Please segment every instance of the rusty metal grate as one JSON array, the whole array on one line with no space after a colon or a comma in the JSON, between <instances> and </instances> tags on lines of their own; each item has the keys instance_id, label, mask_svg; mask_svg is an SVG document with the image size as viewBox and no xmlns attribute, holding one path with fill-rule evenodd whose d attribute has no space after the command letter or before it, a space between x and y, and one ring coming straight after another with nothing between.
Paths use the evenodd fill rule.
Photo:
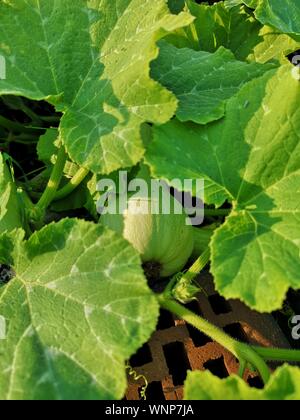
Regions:
<instances>
[{"instance_id":1,"label":"rusty metal grate","mask_svg":"<svg viewBox=\"0 0 300 420\"><path fill-rule=\"evenodd\" d=\"M207 369L222 379L238 371L238 362L234 356L206 336L184 322L175 318L165 311L161 311L158 327L151 339L131 360L131 364L138 374L144 375L150 383L147 393L148 401L179 400L183 399L183 385L187 370L203 370ZM289 348L289 344L275 320L271 315L262 315L252 311L239 301L227 301L215 292L212 279L209 274L202 274L201 279L201 284L206 293L199 294L199 300L188 305L192 310L226 331L227 333L241 341L264 346L271 346ZM135 382L129 377L129 383L126 400L140 400L139 392L143 382ZM262 383L255 373L248 371L245 378L251 386L261 387Z\"/></svg>"}]
</instances>

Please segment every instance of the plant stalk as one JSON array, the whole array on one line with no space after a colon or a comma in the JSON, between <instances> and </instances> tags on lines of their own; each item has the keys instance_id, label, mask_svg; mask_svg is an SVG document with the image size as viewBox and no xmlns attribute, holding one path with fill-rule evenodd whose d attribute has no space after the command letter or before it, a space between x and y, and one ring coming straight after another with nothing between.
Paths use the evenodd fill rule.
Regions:
<instances>
[{"instance_id":1,"label":"plant stalk","mask_svg":"<svg viewBox=\"0 0 300 420\"><path fill-rule=\"evenodd\" d=\"M216 229L219 227L218 224L212 224L212 225L205 227L198 228L194 227L192 228L193 230L194 242L194 247L192 257L195 259L199 257L206 249L209 245L213 235Z\"/></svg>"},{"instance_id":2,"label":"plant stalk","mask_svg":"<svg viewBox=\"0 0 300 420\"><path fill-rule=\"evenodd\" d=\"M58 153L56 162L53 168L50 179L46 188L39 201L36 205L36 208L43 211L49 206L54 199L62 178L65 165L66 164L67 156L65 149L62 145Z\"/></svg>"},{"instance_id":3,"label":"plant stalk","mask_svg":"<svg viewBox=\"0 0 300 420\"><path fill-rule=\"evenodd\" d=\"M206 266L209 262L210 258L210 250L208 246L205 251L203 253L183 276L183 278L187 281L192 282Z\"/></svg>"},{"instance_id":4,"label":"plant stalk","mask_svg":"<svg viewBox=\"0 0 300 420\"><path fill-rule=\"evenodd\" d=\"M37 130L26 126L20 123L13 121L10 120L2 116L0 116L0 126L1 126L11 131L19 133L29 133L36 134L36 132Z\"/></svg>"},{"instance_id":5,"label":"plant stalk","mask_svg":"<svg viewBox=\"0 0 300 420\"><path fill-rule=\"evenodd\" d=\"M252 349L264 359L264 360L269 361L275 361L296 362L300 362L300 350L287 349L271 348L266 348L262 347L252 346Z\"/></svg>"},{"instance_id":6,"label":"plant stalk","mask_svg":"<svg viewBox=\"0 0 300 420\"><path fill-rule=\"evenodd\" d=\"M177 302L169 298L163 294L157 296L157 298L161 307L173 313L193 326L200 331L204 333L213 340L220 344L234 355L241 361L246 361L257 368L264 383L267 384L270 378L270 370L265 362L258 353L249 346L235 340L229 336L220 329L199 316L195 314Z\"/></svg>"},{"instance_id":7,"label":"plant stalk","mask_svg":"<svg viewBox=\"0 0 300 420\"><path fill-rule=\"evenodd\" d=\"M82 168L78 170L78 171L70 181L62 188L58 191L56 193L53 201L57 201L62 199L68 196L82 183L89 173L89 170L85 169L86 168Z\"/></svg>"},{"instance_id":8,"label":"plant stalk","mask_svg":"<svg viewBox=\"0 0 300 420\"><path fill-rule=\"evenodd\" d=\"M245 373L247 366L247 362L244 360L240 360L240 365L238 374L243 380L244 378Z\"/></svg>"}]
</instances>

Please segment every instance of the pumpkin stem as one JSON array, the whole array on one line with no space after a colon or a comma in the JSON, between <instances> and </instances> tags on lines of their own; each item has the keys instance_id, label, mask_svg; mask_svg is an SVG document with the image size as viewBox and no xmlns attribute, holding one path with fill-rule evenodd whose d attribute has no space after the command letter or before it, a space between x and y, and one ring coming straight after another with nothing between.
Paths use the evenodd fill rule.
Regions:
<instances>
[{"instance_id":1,"label":"pumpkin stem","mask_svg":"<svg viewBox=\"0 0 300 420\"><path fill-rule=\"evenodd\" d=\"M164 294L159 294L157 297L158 302L162 308L168 310L211 338L229 351L239 359L243 365L245 361L256 368L265 384L267 384L270 378L270 371L266 363L256 350L251 347L232 338L223 331L203 318L197 315L174 300Z\"/></svg>"}]
</instances>

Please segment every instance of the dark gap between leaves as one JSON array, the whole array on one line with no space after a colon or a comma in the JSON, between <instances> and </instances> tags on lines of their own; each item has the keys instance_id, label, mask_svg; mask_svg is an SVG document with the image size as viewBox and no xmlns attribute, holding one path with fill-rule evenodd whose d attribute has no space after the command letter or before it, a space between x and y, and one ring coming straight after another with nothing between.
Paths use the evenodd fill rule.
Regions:
<instances>
[{"instance_id":1,"label":"dark gap between leaves","mask_svg":"<svg viewBox=\"0 0 300 420\"><path fill-rule=\"evenodd\" d=\"M216 315L220 315L229 313L233 310L232 309L229 303L221 296L216 294L216 295L211 296L208 298L211 306L213 310Z\"/></svg>"},{"instance_id":2,"label":"dark gap between leaves","mask_svg":"<svg viewBox=\"0 0 300 420\"><path fill-rule=\"evenodd\" d=\"M199 4L203 3L206 4L208 3L210 5L214 5L212 4L217 3L223 0L196 0L196 3Z\"/></svg>"},{"instance_id":3,"label":"dark gap between leaves","mask_svg":"<svg viewBox=\"0 0 300 420\"><path fill-rule=\"evenodd\" d=\"M12 268L7 265L0 264L0 285L2 284L6 284L13 279L16 275L16 274Z\"/></svg>"},{"instance_id":4,"label":"dark gap between leaves","mask_svg":"<svg viewBox=\"0 0 300 420\"><path fill-rule=\"evenodd\" d=\"M36 145L40 137L45 133L47 129L58 127L62 114L56 112L54 107L45 101L36 101L27 99L22 97L6 96L1 96L0 101L1 115L11 122L23 126L22 131L18 128L4 128L5 134L1 143L1 149L12 157L20 166L14 164L14 170L16 178L23 177L24 173L28 174L41 168L42 164L38 159ZM29 113L35 114L35 117ZM24 181L26 179L20 178Z\"/></svg>"},{"instance_id":5,"label":"dark gap between leaves","mask_svg":"<svg viewBox=\"0 0 300 420\"><path fill-rule=\"evenodd\" d=\"M211 342L213 341L206 335L195 328L188 324L187 323L187 328L190 336L192 340L195 347L202 347Z\"/></svg>"},{"instance_id":6,"label":"dark gap between leaves","mask_svg":"<svg viewBox=\"0 0 300 420\"><path fill-rule=\"evenodd\" d=\"M260 377L256 377L252 378L249 378L247 382L248 382L249 386L253 388L262 389L264 388L264 384Z\"/></svg>"},{"instance_id":7,"label":"dark gap between leaves","mask_svg":"<svg viewBox=\"0 0 300 420\"><path fill-rule=\"evenodd\" d=\"M59 120L62 114L57 112L56 111L53 105L45 101L38 101L29 99L22 97L16 97L12 95L3 95L0 99L1 115L13 121L28 125L34 120L24 111L25 108L29 109L32 113L36 114L37 117L56 118ZM49 123L45 123L45 128L52 126L53 127L59 124L55 124L55 120L53 120L50 125Z\"/></svg>"},{"instance_id":8,"label":"dark gap between leaves","mask_svg":"<svg viewBox=\"0 0 300 420\"><path fill-rule=\"evenodd\" d=\"M300 292L290 289L287 296L287 299L292 309L295 313L296 314L300 314Z\"/></svg>"},{"instance_id":9,"label":"dark gap between leaves","mask_svg":"<svg viewBox=\"0 0 300 420\"><path fill-rule=\"evenodd\" d=\"M165 310L161 310L157 327L157 330L164 330L175 326L175 323L173 317L171 313Z\"/></svg>"},{"instance_id":10,"label":"dark gap between leaves","mask_svg":"<svg viewBox=\"0 0 300 420\"><path fill-rule=\"evenodd\" d=\"M225 366L224 359L223 357L213 360L210 360L203 365L205 369L210 371L213 374L221 379L224 379L228 377L229 375L227 370Z\"/></svg>"},{"instance_id":11,"label":"dark gap between leaves","mask_svg":"<svg viewBox=\"0 0 300 420\"><path fill-rule=\"evenodd\" d=\"M242 327L239 323L234 323L229 325L228 325L223 328L224 332L233 338L239 341L247 343L249 342L247 337Z\"/></svg>"},{"instance_id":12,"label":"dark gap between leaves","mask_svg":"<svg viewBox=\"0 0 300 420\"><path fill-rule=\"evenodd\" d=\"M199 303L197 300L194 300L185 305L187 309L191 310L191 311L200 316L203 316Z\"/></svg>"},{"instance_id":13,"label":"dark gap between leaves","mask_svg":"<svg viewBox=\"0 0 300 420\"><path fill-rule=\"evenodd\" d=\"M149 384L146 393L147 401L159 402L160 401L165 401L165 398L161 382L153 382ZM142 388L141 389L140 387L139 392L141 392Z\"/></svg>"},{"instance_id":14,"label":"dark gap between leaves","mask_svg":"<svg viewBox=\"0 0 300 420\"><path fill-rule=\"evenodd\" d=\"M169 371L173 378L173 382L174 386L184 385L183 384L186 378L187 372L191 367L184 347L183 343L179 342L174 342L163 346L164 355L169 369Z\"/></svg>"},{"instance_id":15,"label":"dark gap between leaves","mask_svg":"<svg viewBox=\"0 0 300 420\"><path fill-rule=\"evenodd\" d=\"M149 345L147 344L144 345L144 346L140 348L138 352L133 356L132 357L130 361L131 366L134 368L140 367L144 365L152 362L152 357Z\"/></svg>"}]
</instances>

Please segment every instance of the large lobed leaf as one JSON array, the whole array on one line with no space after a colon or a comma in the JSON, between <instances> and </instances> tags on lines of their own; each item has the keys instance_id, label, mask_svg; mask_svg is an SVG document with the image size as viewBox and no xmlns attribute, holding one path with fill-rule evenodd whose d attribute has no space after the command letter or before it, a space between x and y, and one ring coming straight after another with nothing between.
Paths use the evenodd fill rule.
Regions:
<instances>
[{"instance_id":1,"label":"large lobed leaf","mask_svg":"<svg viewBox=\"0 0 300 420\"><path fill-rule=\"evenodd\" d=\"M203 127L192 124L184 124L174 121L154 130L154 141L149 148L146 158L154 176L167 179L180 178L205 179L205 199L207 203L219 206L227 200L233 204L233 211L223 226L217 230L211 243L212 259L212 270L218 290L227 298L239 298L258 311L270 311L280 308L289 287L300 289L300 188L300 93L299 82L293 77L292 66L286 65L277 70L272 70L262 77L249 83L233 98L228 101L225 119Z\"/></svg>"},{"instance_id":2,"label":"large lobed leaf","mask_svg":"<svg viewBox=\"0 0 300 420\"><path fill-rule=\"evenodd\" d=\"M267 25L261 23L240 3L246 3L240 0L234 1L234 5L240 4L232 8L228 7L228 2L220 2L211 6L203 4L197 4L192 0L187 0L187 7L189 11L196 19L187 27L177 30L175 34L170 35L168 38L172 43L178 47L186 47L210 52L214 52L221 46L231 50L237 59L264 63L272 60L276 60L281 62L286 61L286 56L300 48L300 42L283 33Z\"/></svg>"},{"instance_id":3,"label":"large lobed leaf","mask_svg":"<svg viewBox=\"0 0 300 420\"><path fill-rule=\"evenodd\" d=\"M244 2L249 5L247 6L255 8L255 15L258 20L264 24L267 24L278 29L279 30L284 33L288 33L298 35L300 35L300 4L298 0L285 0L284 7L281 0L250 0Z\"/></svg>"},{"instance_id":4,"label":"large lobed leaf","mask_svg":"<svg viewBox=\"0 0 300 420\"><path fill-rule=\"evenodd\" d=\"M236 94L245 83L260 76L275 66L269 64L247 63L236 60L233 54L229 51L221 47L213 54L201 51L196 51L186 48L178 48L163 41L160 42L160 53L158 58L152 65L152 77L175 94L179 101L179 105L176 113L177 117L180 121L192 121L200 124L204 124L219 119L224 116L226 101Z\"/></svg>"},{"instance_id":5,"label":"large lobed leaf","mask_svg":"<svg viewBox=\"0 0 300 420\"><path fill-rule=\"evenodd\" d=\"M122 398L126 388L125 361L146 341L155 328L158 312L156 300L148 288L140 264L140 258L129 244L114 233L94 224L73 219L65 219L59 223L50 225L32 236L28 241L24 241L22 231L15 231L13 235L5 234L0 237L0 262L13 268L16 277L0 289L0 312L7 322L7 339L0 342L0 398L8 400L41 399L61 400L76 399L111 399Z\"/></svg>"},{"instance_id":6,"label":"large lobed leaf","mask_svg":"<svg viewBox=\"0 0 300 420\"><path fill-rule=\"evenodd\" d=\"M189 372L185 385L185 399L189 400L271 400L275 401L282 400L300 400L300 369L289 366L283 366L277 370L263 390L252 388L244 382L241 378L234 376L223 380L218 378L208 371L204 372Z\"/></svg>"},{"instance_id":7,"label":"large lobed leaf","mask_svg":"<svg viewBox=\"0 0 300 420\"><path fill-rule=\"evenodd\" d=\"M283 0L228 0L226 2L228 6L232 6L243 3L249 7L255 9L255 15L258 20L264 24L270 25L284 33L300 35L300 4L298 0L285 0L283 5Z\"/></svg>"},{"instance_id":8,"label":"large lobed leaf","mask_svg":"<svg viewBox=\"0 0 300 420\"><path fill-rule=\"evenodd\" d=\"M7 69L6 80L0 80L0 94L22 95L35 100L46 99L64 113L60 128L62 139L71 157L75 162L96 172L109 173L118 168L131 166L139 161L145 152L140 133L141 124L146 121L160 124L169 120L176 110L177 102L173 95L149 78L149 64L158 54L156 42L170 31L190 23L193 18L187 12L171 16L165 0L56 0L10 0L0 2L0 54L6 59Z\"/></svg>"}]
</instances>

